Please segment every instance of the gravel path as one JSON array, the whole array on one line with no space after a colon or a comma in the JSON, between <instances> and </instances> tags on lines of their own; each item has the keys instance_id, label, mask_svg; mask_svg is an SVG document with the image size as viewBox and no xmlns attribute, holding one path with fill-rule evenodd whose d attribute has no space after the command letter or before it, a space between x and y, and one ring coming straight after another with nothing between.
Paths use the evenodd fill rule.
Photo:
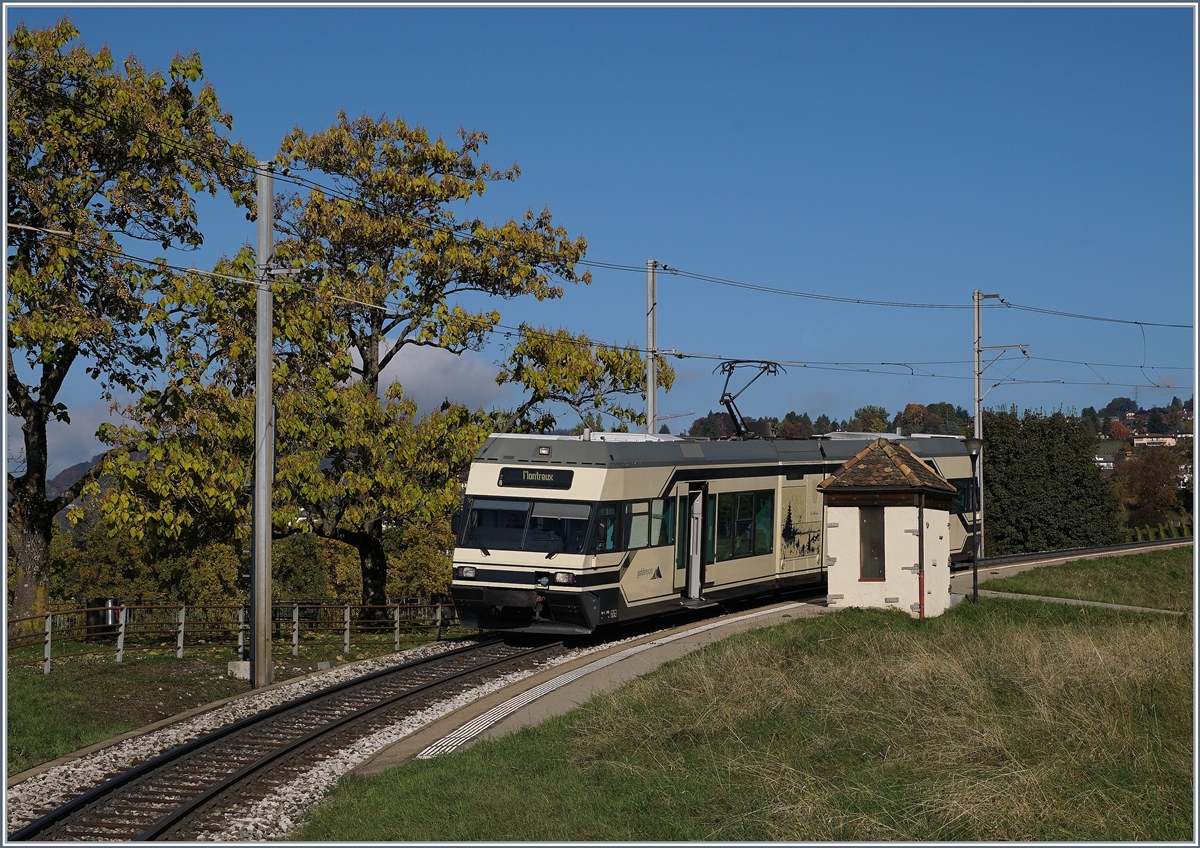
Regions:
<instances>
[{"instance_id":1,"label":"gravel path","mask_svg":"<svg viewBox=\"0 0 1200 848\"><path fill-rule=\"evenodd\" d=\"M314 691L394 665L449 650L463 643L441 642L346 666L244 697L197 716L124 741L54 767L7 789L7 833L11 833L71 799L133 766L217 728ZM332 788L336 781L379 750L460 707L537 672L638 637L568 652L527 671L506 675L439 702L361 741L322 762L318 767L280 787L276 794L243 813L224 830L207 835L212 840L273 840L283 838L300 822L309 808Z\"/></svg>"}]
</instances>

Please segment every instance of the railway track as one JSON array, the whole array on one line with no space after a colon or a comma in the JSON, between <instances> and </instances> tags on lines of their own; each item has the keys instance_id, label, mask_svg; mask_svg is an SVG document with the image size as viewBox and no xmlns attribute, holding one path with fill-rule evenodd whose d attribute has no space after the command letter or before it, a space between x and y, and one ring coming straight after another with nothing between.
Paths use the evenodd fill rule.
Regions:
<instances>
[{"instance_id":1,"label":"railway track","mask_svg":"<svg viewBox=\"0 0 1200 848\"><path fill-rule=\"evenodd\" d=\"M478 684L481 678L520 669L563 650L560 642L532 647L512 647L499 640L472 644L354 679L277 706L209 733L120 774L9 835L11 841L188 840L211 838L233 818L291 779L308 771L334 752L467 687Z\"/></svg>"},{"instance_id":2,"label":"railway track","mask_svg":"<svg viewBox=\"0 0 1200 848\"><path fill-rule=\"evenodd\" d=\"M979 570L1000 565L1038 562L1043 560L1069 558L1090 558L1104 555L1172 548L1193 543L1193 536L1175 538L1125 543L1096 547L1065 549L1001 556L980 558L978 564ZM952 571L959 572L970 569L973 565L969 559L952 564Z\"/></svg>"}]
</instances>

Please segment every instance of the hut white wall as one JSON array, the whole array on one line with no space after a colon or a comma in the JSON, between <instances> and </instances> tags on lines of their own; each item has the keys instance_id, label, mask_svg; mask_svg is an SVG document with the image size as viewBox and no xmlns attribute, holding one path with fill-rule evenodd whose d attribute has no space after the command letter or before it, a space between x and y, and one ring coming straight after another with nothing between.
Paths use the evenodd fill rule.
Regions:
<instances>
[{"instance_id":1,"label":"hut white wall","mask_svg":"<svg viewBox=\"0 0 1200 848\"><path fill-rule=\"evenodd\" d=\"M826 560L830 608L858 607L903 609L915 618L920 616L920 576L916 567L920 561L918 525L920 511L916 506L884 508L885 581L861 581L859 511L857 507L829 507L826 511ZM941 615L949 606L949 512L925 508L925 549L925 617Z\"/></svg>"}]
</instances>

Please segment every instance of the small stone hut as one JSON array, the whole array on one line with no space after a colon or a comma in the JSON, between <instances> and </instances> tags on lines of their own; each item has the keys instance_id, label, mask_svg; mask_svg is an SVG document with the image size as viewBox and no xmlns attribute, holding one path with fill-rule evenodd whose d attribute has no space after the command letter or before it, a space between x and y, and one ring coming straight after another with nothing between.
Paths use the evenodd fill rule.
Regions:
<instances>
[{"instance_id":1,"label":"small stone hut","mask_svg":"<svg viewBox=\"0 0 1200 848\"><path fill-rule=\"evenodd\" d=\"M903 609L918 618L938 616L950 607L950 512L956 488L902 445L881 437L854 456L818 486L826 505L826 560L830 609L847 606Z\"/></svg>"}]
</instances>

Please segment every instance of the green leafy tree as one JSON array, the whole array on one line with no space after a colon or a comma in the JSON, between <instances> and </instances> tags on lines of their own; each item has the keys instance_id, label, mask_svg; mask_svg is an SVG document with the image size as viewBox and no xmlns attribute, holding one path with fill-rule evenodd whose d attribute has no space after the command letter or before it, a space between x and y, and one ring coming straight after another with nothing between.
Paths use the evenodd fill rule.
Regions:
<instances>
[{"instance_id":1,"label":"green leafy tree","mask_svg":"<svg viewBox=\"0 0 1200 848\"><path fill-rule=\"evenodd\" d=\"M834 429L834 425L826 414L820 414L814 423L813 430L814 434L825 434Z\"/></svg>"},{"instance_id":2,"label":"green leafy tree","mask_svg":"<svg viewBox=\"0 0 1200 848\"><path fill-rule=\"evenodd\" d=\"M985 549L990 556L1112 544L1120 540L1120 508L1115 488L1093 464L1094 442L1075 422L1058 412L1049 415L1028 411L1021 417L1014 410L984 412Z\"/></svg>"},{"instance_id":3,"label":"green leafy tree","mask_svg":"<svg viewBox=\"0 0 1200 848\"><path fill-rule=\"evenodd\" d=\"M277 603L327 601L333 603L357 602L361 597L361 570L359 560L354 549L344 544L309 533L297 533L277 540L272 547L272 569L273 597Z\"/></svg>"},{"instance_id":4,"label":"green leafy tree","mask_svg":"<svg viewBox=\"0 0 1200 848\"><path fill-rule=\"evenodd\" d=\"M7 411L21 420L24 439L23 470L8 475L9 517L17 537L13 616L35 614L46 610L53 515L73 502L90 478L86 477L53 499L46 496L47 425L50 420L69 422L69 409L58 397L68 372L81 361L109 399L114 388L138 391L156 375L162 354L156 326L146 321L148 305L166 272L123 258L119 236L188 249L201 245L193 194L228 189L236 201L246 200L248 153L226 137L233 121L203 77L199 55L176 56L166 74L146 70L133 55L117 70L107 47L93 53L78 42L79 31L66 19L51 27L33 31L19 24L8 40L7 75L8 352Z\"/></svg>"},{"instance_id":5,"label":"green leafy tree","mask_svg":"<svg viewBox=\"0 0 1200 848\"><path fill-rule=\"evenodd\" d=\"M1124 397L1114 397L1103 411L1106 415L1118 418L1123 418L1127 412L1137 412L1139 408L1137 402L1130 398Z\"/></svg>"},{"instance_id":6,"label":"green leafy tree","mask_svg":"<svg viewBox=\"0 0 1200 848\"><path fill-rule=\"evenodd\" d=\"M855 410L853 418L848 424L850 429L863 432L874 432L881 433L887 431L890 420L889 414L884 408L877 406L865 406Z\"/></svg>"},{"instance_id":7,"label":"green leafy tree","mask_svg":"<svg viewBox=\"0 0 1200 848\"><path fill-rule=\"evenodd\" d=\"M1179 508L1179 467L1182 461L1176 450L1166 447L1148 447L1120 465L1118 476L1123 496L1133 499L1136 506L1131 512L1129 519L1131 525L1156 524L1167 519L1170 513Z\"/></svg>"},{"instance_id":8,"label":"green leafy tree","mask_svg":"<svg viewBox=\"0 0 1200 848\"><path fill-rule=\"evenodd\" d=\"M451 556L455 541L448 516L440 516L433 521L421 523L411 523L406 526L393 556L389 557L387 592L391 598L427 598L446 594L449 590L451 575Z\"/></svg>"},{"instance_id":9,"label":"green leafy tree","mask_svg":"<svg viewBox=\"0 0 1200 848\"><path fill-rule=\"evenodd\" d=\"M501 381L519 383L536 396L522 411L484 413L448 403L421 416L398 384L385 385L381 372L408 348L431 345L456 353L481 349L501 316L493 309L469 309L460 303L563 296L551 276L570 282L589 282L574 270L587 244L555 226L547 211L490 227L477 219L458 221L453 208L483 193L490 181L516 179L517 167L499 173L478 158L485 135L463 132L457 149L399 121L340 117L328 131L311 136L298 129L283 140L278 165L318 170L333 188L277 198L283 234L272 261L297 276L275 283L275 384L278 458L273 521L276 537L307 532L352 546L360 558L362 603L379 606L386 601L389 566L383 528L436 527L459 505L457 476L499 421L536 429L553 419L541 403L570 399L620 416L620 406L596 405L597 392L642 390L629 351L578 358L579 344L563 331L518 347L505 366ZM225 532L244 533L249 523L252 444L252 290L220 278L197 278L170 298L195 329L195 344L179 347L172 362L187 371L188 385L171 395L167 427L131 409L130 423L109 433L124 449L110 465L123 487L105 502L115 522L123 521L137 531L200 542L221 525ZM247 249L217 270L230 276L250 278L256 257ZM556 345L575 356L568 364L538 357Z\"/></svg>"},{"instance_id":10,"label":"green leafy tree","mask_svg":"<svg viewBox=\"0 0 1200 848\"><path fill-rule=\"evenodd\" d=\"M777 435L784 438L810 438L813 433L813 424L807 412L798 416L794 411L789 411L779 425L777 431Z\"/></svg>"},{"instance_id":11,"label":"green leafy tree","mask_svg":"<svg viewBox=\"0 0 1200 848\"><path fill-rule=\"evenodd\" d=\"M645 394L646 363L634 345L623 348L594 344L584 335L574 335L564 329L552 331L521 324L519 338L495 379L499 385L512 384L520 386L526 399L507 417L501 431L546 432L557 426L557 420L548 404L556 402L567 406L577 414L585 425L595 422L598 415L611 417L627 429L629 425L646 425L645 412L627 402L628 395ZM663 357L657 357L657 385L667 392L673 385L674 371Z\"/></svg>"},{"instance_id":12,"label":"green leafy tree","mask_svg":"<svg viewBox=\"0 0 1200 848\"><path fill-rule=\"evenodd\" d=\"M725 412L715 412L711 411L706 416L695 420L689 429L688 434L695 437L720 438L729 438L736 432L729 414Z\"/></svg>"}]
</instances>

